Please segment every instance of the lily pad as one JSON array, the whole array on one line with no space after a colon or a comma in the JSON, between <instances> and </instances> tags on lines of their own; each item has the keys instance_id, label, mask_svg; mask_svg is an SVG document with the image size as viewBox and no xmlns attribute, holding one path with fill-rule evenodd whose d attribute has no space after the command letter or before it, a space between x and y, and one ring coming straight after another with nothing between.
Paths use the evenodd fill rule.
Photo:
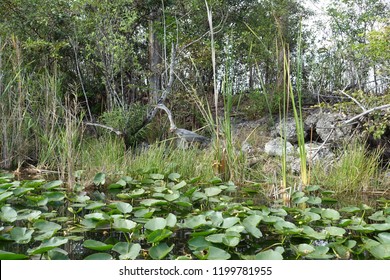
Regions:
<instances>
[{"instance_id":1,"label":"lily pad","mask_svg":"<svg viewBox=\"0 0 390 280\"><path fill-rule=\"evenodd\" d=\"M172 190L178 190L182 188L188 184L184 181L182 181L172 187Z\"/></svg>"},{"instance_id":2,"label":"lily pad","mask_svg":"<svg viewBox=\"0 0 390 280\"><path fill-rule=\"evenodd\" d=\"M165 243L161 243L157 245L150 248L149 251L149 255L153 258L151 259L160 260L162 259L171 252L174 246L174 244L173 244L170 246L169 246Z\"/></svg>"},{"instance_id":3,"label":"lily pad","mask_svg":"<svg viewBox=\"0 0 390 280\"><path fill-rule=\"evenodd\" d=\"M0 250L0 260L19 260L28 259L28 256L27 256L23 254L17 254L12 252L8 252L6 251Z\"/></svg>"},{"instance_id":4,"label":"lily pad","mask_svg":"<svg viewBox=\"0 0 390 280\"><path fill-rule=\"evenodd\" d=\"M133 207L129 203L121 202L116 202L115 204L117 209L122 213L125 214L132 212Z\"/></svg>"},{"instance_id":5,"label":"lily pad","mask_svg":"<svg viewBox=\"0 0 390 280\"><path fill-rule=\"evenodd\" d=\"M48 182L42 185L41 188L48 190L56 189L57 188L61 186L62 186L63 182L62 180L53 180L55 181Z\"/></svg>"},{"instance_id":6,"label":"lily pad","mask_svg":"<svg viewBox=\"0 0 390 280\"><path fill-rule=\"evenodd\" d=\"M167 223L167 221L163 218L162 218L157 217L150 220L146 223L144 227L147 229L152 231L160 229L164 229L166 227Z\"/></svg>"},{"instance_id":7,"label":"lily pad","mask_svg":"<svg viewBox=\"0 0 390 280\"><path fill-rule=\"evenodd\" d=\"M32 232L33 234L34 230L25 228L26 227L15 227L11 230L10 235L11 237L16 243L21 244L25 244L29 243L32 237Z\"/></svg>"},{"instance_id":8,"label":"lily pad","mask_svg":"<svg viewBox=\"0 0 390 280\"><path fill-rule=\"evenodd\" d=\"M104 242L88 239L90 240L86 240L83 242L83 246L86 248L98 251L103 251L110 250L113 246L114 245L103 243Z\"/></svg>"},{"instance_id":9,"label":"lily pad","mask_svg":"<svg viewBox=\"0 0 390 280\"><path fill-rule=\"evenodd\" d=\"M217 234L213 234L205 237L205 240L213 243L222 243L223 238L225 235L226 234L219 233Z\"/></svg>"},{"instance_id":10,"label":"lily pad","mask_svg":"<svg viewBox=\"0 0 390 280\"><path fill-rule=\"evenodd\" d=\"M119 257L119 259L124 260L133 260L137 258L141 249L141 248L140 244L136 243L136 244L124 242L117 242L112 249L112 250L120 254Z\"/></svg>"},{"instance_id":11,"label":"lily pad","mask_svg":"<svg viewBox=\"0 0 390 280\"><path fill-rule=\"evenodd\" d=\"M181 176L180 174L176 173L171 173L168 175L168 179L172 181L177 181Z\"/></svg>"},{"instance_id":12,"label":"lily pad","mask_svg":"<svg viewBox=\"0 0 390 280\"><path fill-rule=\"evenodd\" d=\"M346 230L342 228L338 227L330 226L331 227L326 227L325 230L332 236L336 236L340 237L344 235L346 232Z\"/></svg>"},{"instance_id":13,"label":"lily pad","mask_svg":"<svg viewBox=\"0 0 390 280\"><path fill-rule=\"evenodd\" d=\"M14 222L17 218L17 214L16 210L15 210L11 207L7 206L3 206L1 209L0 216L1 221L6 222Z\"/></svg>"},{"instance_id":14,"label":"lily pad","mask_svg":"<svg viewBox=\"0 0 390 280\"><path fill-rule=\"evenodd\" d=\"M149 174L149 178L153 179L154 180L162 180L164 179L164 175L155 173L151 173L153 174Z\"/></svg>"},{"instance_id":15,"label":"lily pad","mask_svg":"<svg viewBox=\"0 0 390 280\"><path fill-rule=\"evenodd\" d=\"M129 232L135 228L137 224L133 221L127 219L117 218L118 219L114 219L113 228L120 231L125 232Z\"/></svg>"},{"instance_id":16,"label":"lily pad","mask_svg":"<svg viewBox=\"0 0 390 280\"><path fill-rule=\"evenodd\" d=\"M61 225L60 225L56 223L44 220L38 220L34 223L34 227L37 229L38 229L43 232L48 232L50 231L55 232L61 229Z\"/></svg>"},{"instance_id":17,"label":"lily pad","mask_svg":"<svg viewBox=\"0 0 390 280\"><path fill-rule=\"evenodd\" d=\"M222 189L218 187L208 187L210 188L205 188L204 191L207 197L215 196L221 193L222 191Z\"/></svg>"},{"instance_id":18,"label":"lily pad","mask_svg":"<svg viewBox=\"0 0 390 280\"><path fill-rule=\"evenodd\" d=\"M0 194L0 202L7 199L9 197L13 195L13 192L9 191L7 192L3 192L5 193Z\"/></svg>"},{"instance_id":19,"label":"lily pad","mask_svg":"<svg viewBox=\"0 0 390 280\"><path fill-rule=\"evenodd\" d=\"M340 213L337 211L333 209L324 209L321 214L321 215L323 219L334 220L339 220L340 218Z\"/></svg>"},{"instance_id":20,"label":"lily pad","mask_svg":"<svg viewBox=\"0 0 390 280\"><path fill-rule=\"evenodd\" d=\"M86 260L113 260L113 258L110 254L106 253L95 253L90 255L83 259Z\"/></svg>"},{"instance_id":21,"label":"lily pad","mask_svg":"<svg viewBox=\"0 0 390 280\"><path fill-rule=\"evenodd\" d=\"M168 202L164 200L152 199L145 199L141 201L140 200L140 204L144 206L150 207L151 206L160 205L164 205L168 204Z\"/></svg>"},{"instance_id":22,"label":"lily pad","mask_svg":"<svg viewBox=\"0 0 390 280\"><path fill-rule=\"evenodd\" d=\"M326 246L316 246L315 249L315 251L305 256L310 259L330 259L334 258L334 255L328 254L327 254L330 248Z\"/></svg>"},{"instance_id":23,"label":"lily pad","mask_svg":"<svg viewBox=\"0 0 390 280\"><path fill-rule=\"evenodd\" d=\"M59 237L53 237L48 240L43 242L37 247L32 249L28 249L27 252L27 253L31 255L40 254L44 253L52 249L60 246L67 243L68 241L68 239L67 238Z\"/></svg>"},{"instance_id":24,"label":"lily pad","mask_svg":"<svg viewBox=\"0 0 390 280\"><path fill-rule=\"evenodd\" d=\"M167 226L172 228L173 227L175 226L177 222L177 218L174 214L170 213L169 213L166 219L167 225Z\"/></svg>"},{"instance_id":25,"label":"lily pad","mask_svg":"<svg viewBox=\"0 0 390 280\"><path fill-rule=\"evenodd\" d=\"M312 246L308 244L303 243L298 245L297 249L299 253L299 254L304 255L306 255L315 251L315 248Z\"/></svg>"},{"instance_id":26,"label":"lily pad","mask_svg":"<svg viewBox=\"0 0 390 280\"><path fill-rule=\"evenodd\" d=\"M156 243L161 241L165 239L166 238L170 237L173 233L173 232L167 229L159 229L152 232L148 235L147 236L147 241L150 243Z\"/></svg>"},{"instance_id":27,"label":"lily pad","mask_svg":"<svg viewBox=\"0 0 390 280\"><path fill-rule=\"evenodd\" d=\"M256 254L255 259L258 260L283 260L283 258L282 254L276 251L270 249L260 253Z\"/></svg>"},{"instance_id":28,"label":"lily pad","mask_svg":"<svg viewBox=\"0 0 390 280\"><path fill-rule=\"evenodd\" d=\"M194 251L202 250L209 247L211 244L209 241L208 242L204 236L197 236L193 238L191 238L188 242L189 248Z\"/></svg>"},{"instance_id":29,"label":"lily pad","mask_svg":"<svg viewBox=\"0 0 390 280\"><path fill-rule=\"evenodd\" d=\"M368 250L376 259L390 259L390 243L384 243L386 244L382 244L370 247Z\"/></svg>"},{"instance_id":30,"label":"lily pad","mask_svg":"<svg viewBox=\"0 0 390 280\"><path fill-rule=\"evenodd\" d=\"M231 227L233 226L241 220L237 217L228 217L223 220L223 223L221 227L226 229Z\"/></svg>"},{"instance_id":31,"label":"lily pad","mask_svg":"<svg viewBox=\"0 0 390 280\"><path fill-rule=\"evenodd\" d=\"M184 225L182 226L187 227L193 229L198 227L207 225L208 223L206 220L204 215L197 215L199 216L194 216L186 219Z\"/></svg>"},{"instance_id":32,"label":"lily pad","mask_svg":"<svg viewBox=\"0 0 390 280\"><path fill-rule=\"evenodd\" d=\"M230 259L231 255L229 253L222 249L212 246L208 247L207 260L225 260Z\"/></svg>"},{"instance_id":33,"label":"lily pad","mask_svg":"<svg viewBox=\"0 0 390 280\"><path fill-rule=\"evenodd\" d=\"M106 174L101 172L100 172L96 174L93 180L94 185L99 186L103 185L105 184Z\"/></svg>"}]
</instances>

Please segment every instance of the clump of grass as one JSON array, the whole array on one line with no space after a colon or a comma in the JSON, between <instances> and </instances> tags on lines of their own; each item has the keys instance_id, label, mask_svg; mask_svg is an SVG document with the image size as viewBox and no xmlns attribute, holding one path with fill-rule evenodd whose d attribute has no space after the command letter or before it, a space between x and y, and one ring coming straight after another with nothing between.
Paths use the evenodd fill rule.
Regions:
<instances>
[{"instance_id":1,"label":"clump of grass","mask_svg":"<svg viewBox=\"0 0 390 280\"><path fill-rule=\"evenodd\" d=\"M98 172L103 172L109 174L117 174L121 172L125 172L125 168L128 163L123 140L114 135L107 133L97 138L88 138L84 139L80 152L80 157L76 167L79 169L83 169L86 177L92 177Z\"/></svg>"},{"instance_id":2,"label":"clump of grass","mask_svg":"<svg viewBox=\"0 0 390 280\"><path fill-rule=\"evenodd\" d=\"M345 146L341 149L339 157L335 163L327 168L323 165L330 163L319 163L313 166L313 172L315 183L322 185L326 188L340 194L341 193L359 192L369 188L372 189L373 185L377 181L380 168L379 158L381 151L377 150L373 152L368 152L364 144L360 142L355 142Z\"/></svg>"},{"instance_id":3,"label":"clump of grass","mask_svg":"<svg viewBox=\"0 0 390 280\"><path fill-rule=\"evenodd\" d=\"M213 171L212 167L214 158L213 152L208 149L202 150L195 147L191 147L186 149L180 149L172 148L172 145L168 143L157 143L138 151L130 155L131 160L127 160L128 164L127 169L130 174L150 173L153 172L167 174L175 172L180 174L184 178L189 178L201 176L203 180L207 180L213 177Z\"/></svg>"}]
</instances>

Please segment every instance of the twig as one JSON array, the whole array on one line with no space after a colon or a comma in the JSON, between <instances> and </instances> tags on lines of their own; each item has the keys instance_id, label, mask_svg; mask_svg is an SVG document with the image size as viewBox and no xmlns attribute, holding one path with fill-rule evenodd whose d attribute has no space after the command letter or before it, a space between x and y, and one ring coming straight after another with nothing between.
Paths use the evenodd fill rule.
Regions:
<instances>
[{"instance_id":1,"label":"twig","mask_svg":"<svg viewBox=\"0 0 390 280\"><path fill-rule=\"evenodd\" d=\"M364 108L360 102L359 102L353 97L344 92L344 90L340 90L339 92L346 96L355 102L363 111L363 112L366 111L365 106Z\"/></svg>"},{"instance_id":2,"label":"twig","mask_svg":"<svg viewBox=\"0 0 390 280\"><path fill-rule=\"evenodd\" d=\"M331 135L334 131L335 127L332 127L330 132L327 136L323 143L319 146L314 154L311 158L314 159L319 152L329 139Z\"/></svg>"}]
</instances>

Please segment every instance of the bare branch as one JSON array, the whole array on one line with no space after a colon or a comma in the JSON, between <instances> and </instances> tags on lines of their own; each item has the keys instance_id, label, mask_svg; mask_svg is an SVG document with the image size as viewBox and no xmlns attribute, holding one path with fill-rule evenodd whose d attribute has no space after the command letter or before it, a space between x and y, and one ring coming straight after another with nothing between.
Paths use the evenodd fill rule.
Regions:
<instances>
[{"instance_id":1,"label":"bare branch","mask_svg":"<svg viewBox=\"0 0 390 280\"><path fill-rule=\"evenodd\" d=\"M84 122L85 126L86 125L92 126L99 127L112 131L110 132L113 132L118 135L119 135L119 136L124 134L123 132L116 129L115 128L104 125L98 123Z\"/></svg>"},{"instance_id":2,"label":"bare branch","mask_svg":"<svg viewBox=\"0 0 390 280\"><path fill-rule=\"evenodd\" d=\"M361 117L366 115L374 111L388 109L386 108L390 108L390 104L387 104L379 106L366 110L363 112L355 116L350 119L343 122L345 124L349 124L355 120L361 118Z\"/></svg>"},{"instance_id":3,"label":"bare branch","mask_svg":"<svg viewBox=\"0 0 390 280\"><path fill-rule=\"evenodd\" d=\"M340 90L339 92L344 95L346 96L357 104L363 111L363 112L366 111L365 107L353 97L347 94L347 92L346 94L344 90Z\"/></svg>"}]
</instances>

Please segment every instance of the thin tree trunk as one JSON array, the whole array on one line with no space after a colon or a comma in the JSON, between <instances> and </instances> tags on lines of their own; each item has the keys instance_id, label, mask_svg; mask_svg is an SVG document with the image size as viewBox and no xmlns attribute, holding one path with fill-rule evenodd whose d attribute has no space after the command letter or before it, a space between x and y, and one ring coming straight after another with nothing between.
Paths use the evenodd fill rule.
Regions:
<instances>
[{"instance_id":1,"label":"thin tree trunk","mask_svg":"<svg viewBox=\"0 0 390 280\"><path fill-rule=\"evenodd\" d=\"M160 72L159 67L162 61L161 54L161 47L156 35L154 28L154 24L155 20L150 20L149 23L149 64L151 75L149 80L150 86L150 95L152 103L156 103L158 99L159 93L161 90L161 76Z\"/></svg>"}]
</instances>

